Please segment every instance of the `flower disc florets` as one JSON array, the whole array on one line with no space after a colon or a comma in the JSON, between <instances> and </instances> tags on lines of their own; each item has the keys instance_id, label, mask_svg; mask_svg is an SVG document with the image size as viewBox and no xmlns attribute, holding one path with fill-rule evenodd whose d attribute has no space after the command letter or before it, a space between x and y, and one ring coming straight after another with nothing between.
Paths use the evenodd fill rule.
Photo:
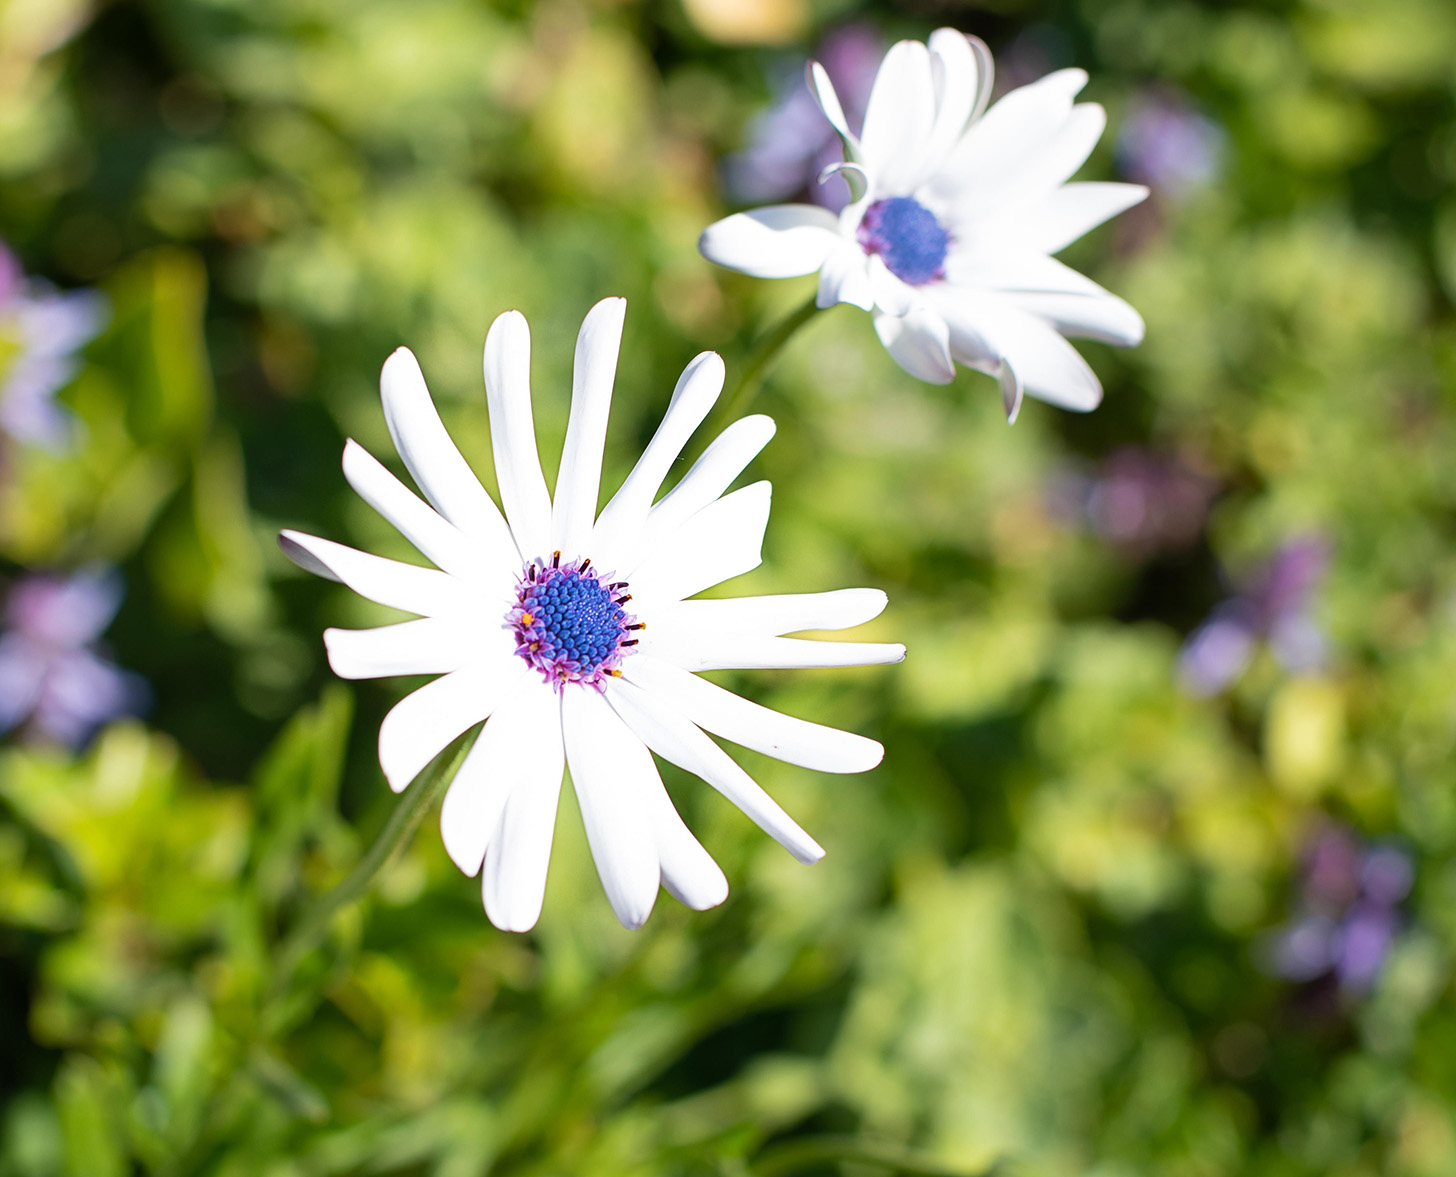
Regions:
<instances>
[{"instance_id":1,"label":"flower disc florets","mask_svg":"<svg viewBox=\"0 0 1456 1177\"><path fill-rule=\"evenodd\" d=\"M611 582L591 570L589 558L562 564L557 552L550 561L536 560L526 566L517 589L518 603L507 613L507 623L515 632L518 654L560 692L568 682L580 682L601 688L607 678L619 675L622 658L638 643L632 633L645 627L624 607L631 598L625 582Z\"/></svg>"},{"instance_id":2,"label":"flower disc florets","mask_svg":"<svg viewBox=\"0 0 1456 1177\"><path fill-rule=\"evenodd\" d=\"M901 196L876 201L867 209L857 231L857 239L866 253L879 255L892 273L911 286L922 286L945 275L944 265L950 242L949 235L931 211L911 197Z\"/></svg>"}]
</instances>

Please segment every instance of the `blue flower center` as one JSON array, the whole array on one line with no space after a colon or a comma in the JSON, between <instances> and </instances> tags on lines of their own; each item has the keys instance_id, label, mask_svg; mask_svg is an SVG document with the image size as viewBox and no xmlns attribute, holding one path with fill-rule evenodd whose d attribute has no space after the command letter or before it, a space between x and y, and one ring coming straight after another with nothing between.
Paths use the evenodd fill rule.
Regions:
<instances>
[{"instance_id":1,"label":"blue flower center","mask_svg":"<svg viewBox=\"0 0 1456 1177\"><path fill-rule=\"evenodd\" d=\"M944 276L944 265L949 243L949 235L932 213L912 197L892 197L872 203L864 214L857 232L858 241L867 254L880 256L890 271L909 285L920 286Z\"/></svg>"},{"instance_id":2,"label":"blue flower center","mask_svg":"<svg viewBox=\"0 0 1456 1177\"><path fill-rule=\"evenodd\" d=\"M543 674L544 679L559 690L568 682L583 682L600 688L608 677L617 677L621 660L638 641L629 633L644 628L624 607L630 599L625 582L610 582L592 572L589 558L561 565L559 552L549 561L534 561L526 567L518 586L516 603L507 614L506 623L516 632L517 654Z\"/></svg>"}]
</instances>

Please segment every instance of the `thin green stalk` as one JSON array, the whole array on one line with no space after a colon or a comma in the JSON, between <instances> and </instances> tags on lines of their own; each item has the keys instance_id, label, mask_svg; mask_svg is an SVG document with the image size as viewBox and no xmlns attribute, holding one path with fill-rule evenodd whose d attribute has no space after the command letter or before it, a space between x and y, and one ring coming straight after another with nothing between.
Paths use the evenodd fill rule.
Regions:
<instances>
[{"instance_id":1,"label":"thin green stalk","mask_svg":"<svg viewBox=\"0 0 1456 1177\"><path fill-rule=\"evenodd\" d=\"M321 942L338 912L361 897L397 849L408 841L455 775L473 741L467 735L452 753L442 754L403 793L380 834L346 878L316 901L300 919L281 944L275 958L277 963L264 1003L265 1010L283 996L294 973L305 957Z\"/></svg>"},{"instance_id":2,"label":"thin green stalk","mask_svg":"<svg viewBox=\"0 0 1456 1177\"><path fill-rule=\"evenodd\" d=\"M892 1146L867 1142L853 1137L821 1136L791 1140L767 1150L763 1156L749 1165L751 1177L785 1177L831 1163L850 1163L883 1169L898 1177L994 1177L1001 1170L999 1162L974 1171L962 1168L953 1168L921 1155Z\"/></svg>"},{"instance_id":3,"label":"thin green stalk","mask_svg":"<svg viewBox=\"0 0 1456 1177\"><path fill-rule=\"evenodd\" d=\"M719 401L711 426L701 432L701 436L711 439L724 426L741 416L760 389L769 367L780 351L797 332L821 310L812 297L796 310L764 334L753 347L746 360L737 383L728 394Z\"/></svg>"}]
</instances>

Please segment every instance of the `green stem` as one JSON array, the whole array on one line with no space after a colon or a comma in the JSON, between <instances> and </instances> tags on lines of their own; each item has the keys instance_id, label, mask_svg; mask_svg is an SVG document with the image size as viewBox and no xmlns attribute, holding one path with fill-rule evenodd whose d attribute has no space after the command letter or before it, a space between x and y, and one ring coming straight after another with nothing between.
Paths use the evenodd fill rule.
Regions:
<instances>
[{"instance_id":1,"label":"green stem","mask_svg":"<svg viewBox=\"0 0 1456 1177\"><path fill-rule=\"evenodd\" d=\"M753 347L746 359L737 383L729 394L719 401L712 425L700 432L700 436L712 438L725 426L740 417L760 389L769 367L781 349L820 310L812 296L796 310L764 334Z\"/></svg>"},{"instance_id":2,"label":"green stem","mask_svg":"<svg viewBox=\"0 0 1456 1177\"><path fill-rule=\"evenodd\" d=\"M770 1149L748 1168L753 1177L783 1177L830 1163L842 1162L877 1167L901 1177L994 1177L1000 1170L999 1162L975 1171L949 1167L924 1156L892 1146L863 1141L852 1137L824 1136L791 1140Z\"/></svg>"},{"instance_id":3,"label":"green stem","mask_svg":"<svg viewBox=\"0 0 1456 1177\"><path fill-rule=\"evenodd\" d=\"M283 996L294 973L305 957L321 942L338 912L361 897L397 849L408 841L456 773L473 741L467 735L452 754L441 754L401 796L379 836L345 879L315 902L285 938L275 957L277 964L264 1004L265 1010Z\"/></svg>"}]
</instances>

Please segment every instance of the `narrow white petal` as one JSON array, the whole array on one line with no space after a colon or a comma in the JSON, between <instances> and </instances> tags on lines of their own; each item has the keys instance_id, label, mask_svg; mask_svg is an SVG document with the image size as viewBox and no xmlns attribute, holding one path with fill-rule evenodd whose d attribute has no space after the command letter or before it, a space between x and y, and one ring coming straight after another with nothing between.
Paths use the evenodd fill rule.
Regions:
<instances>
[{"instance_id":1,"label":"narrow white petal","mask_svg":"<svg viewBox=\"0 0 1456 1177\"><path fill-rule=\"evenodd\" d=\"M625 313L625 298L609 298L593 306L582 324L575 351L572 400L553 506L553 550L560 550L568 560L586 555L596 514L605 439Z\"/></svg>"},{"instance_id":2,"label":"narrow white petal","mask_svg":"<svg viewBox=\"0 0 1456 1177\"><path fill-rule=\"evenodd\" d=\"M871 739L785 715L755 704L680 668L645 654L629 657L623 664L624 677L661 699L669 699L690 721L724 738L777 759L826 772L845 773L862 772L876 766L883 757L883 747Z\"/></svg>"},{"instance_id":3,"label":"narrow white petal","mask_svg":"<svg viewBox=\"0 0 1456 1177\"><path fill-rule=\"evenodd\" d=\"M440 823L443 843L452 860L469 877L478 873L493 837L498 833L508 798L518 789L541 788L541 771L550 772L549 756L543 760L533 724L559 727L551 689L543 683L529 683L525 689L512 690L486 722L482 732L449 787L441 811ZM558 762L554 775L559 785L561 769Z\"/></svg>"},{"instance_id":4,"label":"narrow white petal","mask_svg":"<svg viewBox=\"0 0 1456 1177\"><path fill-rule=\"evenodd\" d=\"M766 480L735 491L698 512L655 549L639 565L624 574L638 608L652 608L678 601L749 571L761 562L761 547L771 505L771 486Z\"/></svg>"},{"instance_id":5,"label":"narrow white petal","mask_svg":"<svg viewBox=\"0 0 1456 1177\"><path fill-rule=\"evenodd\" d=\"M691 361L679 379L661 424L628 477L601 513L592 536L593 555L599 567L623 574L636 563L644 526L658 490L681 450L715 403L721 391L725 373L723 361L715 352L704 352Z\"/></svg>"},{"instance_id":6,"label":"narrow white petal","mask_svg":"<svg viewBox=\"0 0 1456 1177\"><path fill-rule=\"evenodd\" d=\"M660 866L648 806L647 790L657 776L649 751L624 723L600 693L587 689L569 689L562 695L562 724L567 760L593 856L605 892L620 922L627 928L638 928L646 921L654 905L660 880Z\"/></svg>"},{"instance_id":7,"label":"narrow white petal","mask_svg":"<svg viewBox=\"0 0 1456 1177\"><path fill-rule=\"evenodd\" d=\"M918 308L903 316L895 316L877 310L874 315L874 326L881 341L898 365L917 379L936 384L947 384L954 378L954 365L950 354L948 329L945 321L939 314L927 308Z\"/></svg>"},{"instance_id":8,"label":"narrow white petal","mask_svg":"<svg viewBox=\"0 0 1456 1177\"><path fill-rule=\"evenodd\" d=\"M410 491L382 464L354 441L348 440L343 455L343 470L347 481L362 498L401 533L423 555L448 574L470 580L487 592L504 595L508 592L514 570L509 560L499 558L510 554L497 549L493 552L472 537L467 536Z\"/></svg>"},{"instance_id":9,"label":"narrow white petal","mask_svg":"<svg viewBox=\"0 0 1456 1177\"><path fill-rule=\"evenodd\" d=\"M507 561L518 555L508 528L496 505L448 435L431 398L415 357L407 348L399 348L386 362L381 373L381 398L388 428L397 450L418 487L430 503L455 526L487 546L488 551Z\"/></svg>"},{"instance_id":10,"label":"narrow white petal","mask_svg":"<svg viewBox=\"0 0 1456 1177\"><path fill-rule=\"evenodd\" d=\"M1004 410L1008 424L1014 424L1018 418L1025 394L1025 387L1016 369L1009 363L1003 360L998 363L994 374L1001 386Z\"/></svg>"},{"instance_id":11,"label":"narrow white petal","mask_svg":"<svg viewBox=\"0 0 1456 1177\"><path fill-rule=\"evenodd\" d=\"M783 278L801 276L818 270L839 240L837 216L820 206L795 204L765 207L731 215L707 227L699 238L699 250L705 258L719 265L761 278Z\"/></svg>"},{"instance_id":12,"label":"narrow white petal","mask_svg":"<svg viewBox=\"0 0 1456 1177\"><path fill-rule=\"evenodd\" d=\"M564 763L559 699L545 683L534 683L520 694L520 705L512 710L512 724L506 729L516 746L507 758L513 770L509 796L497 830L492 833L482 875L484 907L491 922L501 930L525 932L536 924L542 907Z\"/></svg>"},{"instance_id":13,"label":"narrow white petal","mask_svg":"<svg viewBox=\"0 0 1456 1177\"><path fill-rule=\"evenodd\" d=\"M1106 111L1097 103L1083 103L1073 107L1055 134L1031 157L1025 160L1020 167L990 182L974 186L958 204L958 214L976 217L995 206L1024 208L1033 201L1043 199L1070 178L1086 162L1106 127Z\"/></svg>"},{"instance_id":14,"label":"narrow white petal","mask_svg":"<svg viewBox=\"0 0 1456 1177\"><path fill-rule=\"evenodd\" d=\"M875 173L876 197L907 194L917 177L935 119L935 93L930 52L924 43L906 40L893 45L881 63L867 105L863 131L860 140L864 158Z\"/></svg>"},{"instance_id":15,"label":"narrow white petal","mask_svg":"<svg viewBox=\"0 0 1456 1177\"><path fill-rule=\"evenodd\" d=\"M1109 292L1090 279L1056 259L1020 248L999 248L994 250L966 251L951 250L946 265L949 290L944 290L940 301L966 290L1017 291L1036 293L1057 293L1102 296L1110 296Z\"/></svg>"},{"instance_id":16,"label":"narrow white petal","mask_svg":"<svg viewBox=\"0 0 1456 1177\"><path fill-rule=\"evenodd\" d=\"M488 332L483 359L495 467L503 506L522 561L542 556L548 551L551 515L550 497L541 470L534 428L530 389L530 336L526 319L516 310L499 315Z\"/></svg>"},{"instance_id":17,"label":"narrow white petal","mask_svg":"<svg viewBox=\"0 0 1456 1177\"><path fill-rule=\"evenodd\" d=\"M411 565L373 555L324 539L285 529L279 536L279 544L284 554L305 570L346 585L361 596L387 606L430 617L459 613L471 604L471 596L461 582L438 570Z\"/></svg>"},{"instance_id":18,"label":"narrow white petal","mask_svg":"<svg viewBox=\"0 0 1456 1177\"><path fill-rule=\"evenodd\" d=\"M726 899L729 891L727 880L722 871L684 823L672 802L656 770L652 764L652 778L646 790L647 813L657 850L662 884L675 898L689 907L701 911L718 905Z\"/></svg>"},{"instance_id":19,"label":"narrow white petal","mask_svg":"<svg viewBox=\"0 0 1456 1177\"><path fill-rule=\"evenodd\" d=\"M1028 249L1048 254L1056 253L1097 226L1139 203L1147 197L1149 190L1142 185L1095 182L1079 182L1060 186L1026 209L1018 219L1020 244Z\"/></svg>"},{"instance_id":20,"label":"narrow white petal","mask_svg":"<svg viewBox=\"0 0 1456 1177\"><path fill-rule=\"evenodd\" d=\"M443 674L456 670L485 655L488 634L453 620L423 618L365 630L326 629L323 634L331 668L340 678L365 679L418 674Z\"/></svg>"},{"instance_id":21,"label":"narrow white petal","mask_svg":"<svg viewBox=\"0 0 1456 1177\"><path fill-rule=\"evenodd\" d=\"M807 68L807 79L810 91L829 122L841 139L847 161L855 162L860 158L860 145L858 139L850 129L834 87L824 67L816 61L811 61Z\"/></svg>"},{"instance_id":22,"label":"narrow white petal","mask_svg":"<svg viewBox=\"0 0 1456 1177\"><path fill-rule=\"evenodd\" d=\"M803 863L814 863L824 856L824 851L737 763L669 701L668 696L657 696L620 678L608 686L607 699L636 735L657 755L704 780Z\"/></svg>"},{"instance_id":23,"label":"narrow white petal","mask_svg":"<svg viewBox=\"0 0 1456 1177\"><path fill-rule=\"evenodd\" d=\"M966 130L989 78L990 69L983 69L983 60L989 63L990 56L983 43L955 29L941 28L932 33L929 42L935 98L935 118L924 148L921 167L915 178L915 183L927 178L927 170L936 168Z\"/></svg>"},{"instance_id":24,"label":"narrow white petal","mask_svg":"<svg viewBox=\"0 0 1456 1177\"><path fill-rule=\"evenodd\" d=\"M776 426L772 419L762 415L754 415L737 421L725 428L671 491L651 508L643 533L642 550L648 550L678 528L690 517L720 497L775 434Z\"/></svg>"},{"instance_id":25,"label":"narrow white petal","mask_svg":"<svg viewBox=\"0 0 1456 1177\"><path fill-rule=\"evenodd\" d=\"M1063 294L1036 294L1011 292L1004 296L1008 304L1030 312L1050 322L1062 335L1093 339L1119 346L1135 346L1143 340L1144 322L1138 312L1123 300L1112 295L1094 296Z\"/></svg>"},{"instance_id":26,"label":"narrow white petal","mask_svg":"<svg viewBox=\"0 0 1456 1177\"><path fill-rule=\"evenodd\" d=\"M517 689L527 669L523 661L505 652L438 678L404 698L386 715L379 732L379 760L392 791L401 792L435 756L457 737L487 717L509 692Z\"/></svg>"},{"instance_id":27,"label":"narrow white petal","mask_svg":"<svg viewBox=\"0 0 1456 1177\"><path fill-rule=\"evenodd\" d=\"M729 669L818 668L863 666L897 663L905 658L905 647L901 644L836 642L706 631L689 634L681 631L661 632L654 626L647 631L641 646L642 652L663 659L691 672Z\"/></svg>"},{"instance_id":28,"label":"narrow white petal","mask_svg":"<svg viewBox=\"0 0 1456 1177\"><path fill-rule=\"evenodd\" d=\"M773 636L809 630L840 630L860 625L879 615L887 605L886 594L877 589L855 588L820 593L771 595L722 599L683 601L654 612L652 627L675 633L701 630Z\"/></svg>"},{"instance_id":29,"label":"narrow white petal","mask_svg":"<svg viewBox=\"0 0 1456 1177\"><path fill-rule=\"evenodd\" d=\"M816 305L822 309L846 302L869 312L874 306L874 292L870 281L867 257L857 244L842 239L825 260L820 273L820 280L816 296Z\"/></svg>"}]
</instances>

